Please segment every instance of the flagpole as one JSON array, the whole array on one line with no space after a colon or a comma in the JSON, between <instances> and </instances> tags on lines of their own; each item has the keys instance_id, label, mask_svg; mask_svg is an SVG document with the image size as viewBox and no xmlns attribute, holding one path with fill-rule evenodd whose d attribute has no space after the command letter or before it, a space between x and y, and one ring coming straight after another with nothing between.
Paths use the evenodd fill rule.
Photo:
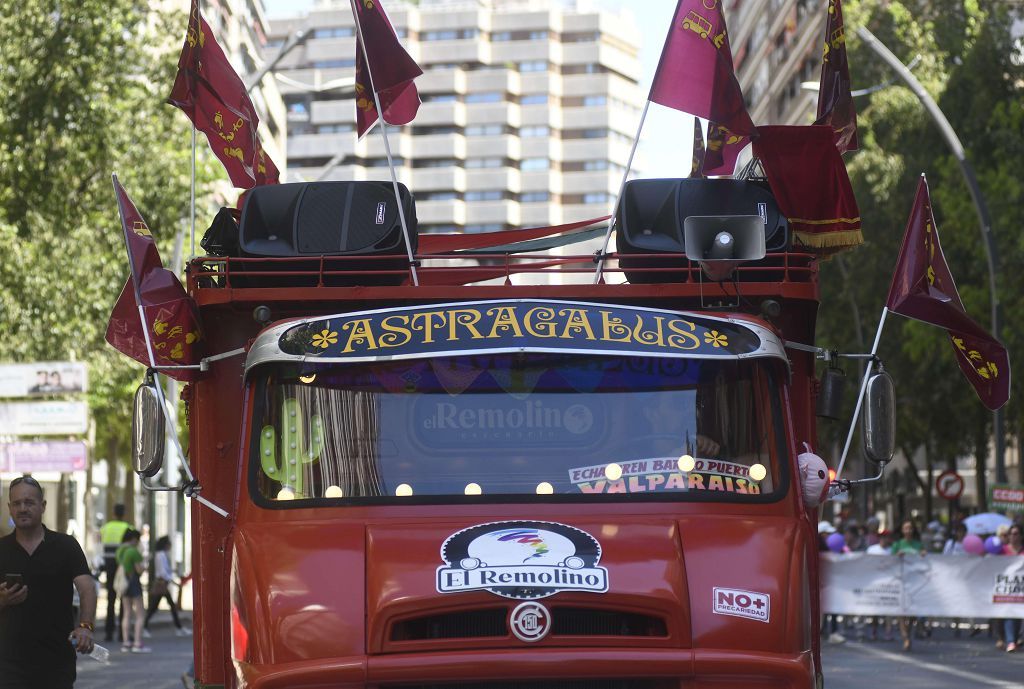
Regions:
<instances>
[{"instance_id":1,"label":"flagpole","mask_svg":"<svg viewBox=\"0 0 1024 689\"><path fill-rule=\"evenodd\" d=\"M413 285L419 286L415 258L412 251L410 236L398 186L398 182L388 138L384 113L378 93L374 86L372 70L355 0L350 0L350 5L355 23L359 42L367 68L367 77L369 81L370 90L373 94L380 128L383 138L386 156L388 161L389 169L405 243Z\"/></svg>"},{"instance_id":2,"label":"flagpole","mask_svg":"<svg viewBox=\"0 0 1024 689\"><path fill-rule=\"evenodd\" d=\"M869 379L875 362L875 358L886 318L889 311L888 307L883 308L870 354L870 358L867 363L844 448L836 472L836 481L841 476L856 427Z\"/></svg>"},{"instance_id":3,"label":"flagpole","mask_svg":"<svg viewBox=\"0 0 1024 689\"><path fill-rule=\"evenodd\" d=\"M189 261L195 256L195 233L196 211L196 181L197 143L196 128L193 123L191 138L191 188L190 209L191 231L191 247Z\"/></svg>"},{"instance_id":4,"label":"flagpole","mask_svg":"<svg viewBox=\"0 0 1024 689\"><path fill-rule=\"evenodd\" d=\"M611 218L604 239L602 247L597 259L597 267L593 283L598 284L602 278L603 270L603 265L611 236L614 229L625 184L629 175L642 130L651 100L647 100L644 107L621 182Z\"/></svg>"}]
</instances>

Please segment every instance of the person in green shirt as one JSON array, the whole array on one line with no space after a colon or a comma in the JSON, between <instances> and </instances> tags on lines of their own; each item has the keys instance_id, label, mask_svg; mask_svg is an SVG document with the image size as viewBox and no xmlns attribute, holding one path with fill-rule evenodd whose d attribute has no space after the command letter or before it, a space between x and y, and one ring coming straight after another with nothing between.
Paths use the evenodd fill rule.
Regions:
<instances>
[{"instance_id":1,"label":"person in green shirt","mask_svg":"<svg viewBox=\"0 0 1024 689\"><path fill-rule=\"evenodd\" d=\"M114 517L102 525L100 529L100 534L103 550L105 581L107 596L107 607L105 623L105 641L113 641L115 631L120 625L120 621L123 617L123 601L121 606L122 610L118 613L116 603L117 596L114 587L114 581L117 568L116 553L120 547L125 533L132 525L125 521L126 508L124 504L118 503L113 506Z\"/></svg>"},{"instance_id":2,"label":"person in green shirt","mask_svg":"<svg viewBox=\"0 0 1024 689\"><path fill-rule=\"evenodd\" d=\"M901 531L902 537L894 543L891 549L892 554L902 556L910 554L924 555L926 551L918 530L915 524L909 520L902 522ZM911 647L911 629L916 619L909 617L900 617L899 625L904 651L909 651Z\"/></svg>"},{"instance_id":3,"label":"person in green shirt","mask_svg":"<svg viewBox=\"0 0 1024 689\"><path fill-rule=\"evenodd\" d=\"M142 640L145 613L141 580L141 575L145 570L144 559L138 547L141 535L139 531L128 528L123 537L122 544L116 554L117 563L124 571L129 583L126 591L123 596L124 615L122 621L122 652L147 653L152 649L143 645ZM132 637L129 632L134 618L134 633ZM129 643L134 638L134 644Z\"/></svg>"}]
</instances>

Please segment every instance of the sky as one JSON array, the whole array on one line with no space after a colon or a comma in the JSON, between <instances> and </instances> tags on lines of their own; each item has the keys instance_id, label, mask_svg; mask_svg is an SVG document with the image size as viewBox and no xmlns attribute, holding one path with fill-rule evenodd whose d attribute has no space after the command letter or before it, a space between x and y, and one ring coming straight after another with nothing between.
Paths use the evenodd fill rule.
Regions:
<instances>
[{"instance_id":1,"label":"sky","mask_svg":"<svg viewBox=\"0 0 1024 689\"><path fill-rule=\"evenodd\" d=\"M693 121L690 115L651 103L644 123L637 155L633 168L640 171L643 177L686 177L690 172ZM629 0L591 0L593 5L618 13L623 8L633 16L641 37L640 53L641 65L641 91L646 94L649 90L676 4L675 0L645 0L641 3ZM270 18L300 14L308 11L313 5L313 0L264 0ZM643 11L639 13L632 9L642 5ZM630 135L637 134L634 128Z\"/></svg>"}]
</instances>

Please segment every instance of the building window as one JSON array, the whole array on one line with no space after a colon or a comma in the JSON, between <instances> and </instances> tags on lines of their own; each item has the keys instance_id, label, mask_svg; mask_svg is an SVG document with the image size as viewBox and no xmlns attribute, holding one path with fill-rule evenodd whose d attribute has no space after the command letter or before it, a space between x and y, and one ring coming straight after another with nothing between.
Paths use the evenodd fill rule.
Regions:
<instances>
[{"instance_id":1,"label":"building window","mask_svg":"<svg viewBox=\"0 0 1024 689\"><path fill-rule=\"evenodd\" d=\"M503 42L512 40L512 36L511 32L505 31L501 32L491 32L491 42Z\"/></svg>"},{"instance_id":2,"label":"building window","mask_svg":"<svg viewBox=\"0 0 1024 689\"><path fill-rule=\"evenodd\" d=\"M503 132L503 126L499 124L492 124L488 125L477 125L465 127L465 136L490 136L501 135Z\"/></svg>"},{"instance_id":3,"label":"building window","mask_svg":"<svg viewBox=\"0 0 1024 689\"><path fill-rule=\"evenodd\" d=\"M535 60L533 61L524 61L519 63L518 68L520 72L545 72L548 68L548 63L544 60Z\"/></svg>"},{"instance_id":4,"label":"building window","mask_svg":"<svg viewBox=\"0 0 1024 689\"><path fill-rule=\"evenodd\" d=\"M492 223L490 224L474 224L465 226L465 233L475 233L494 232L503 230L504 226L499 223Z\"/></svg>"},{"instance_id":5,"label":"building window","mask_svg":"<svg viewBox=\"0 0 1024 689\"><path fill-rule=\"evenodd\" d=\"M521 138L539 137L550 136L550 130L549 126L539 125L534 126L526 126L521 128L519 133Z\"/></svg>"},{"instance_id":6,"label":"building window","mask_svg":"<svg viewBox=\"0 0 1024 689\"><path fill-rule=\"evenodd\" d=\"M467 29L449 30L433 31L422 33L420 37L420 41L432 41L470 39L474 39L479 37L479 30L475 28L465 28Z\"/></svg>"},{"instance_id":7,"label":"building window","mask_svg":"<svg viewBox=\"0 0 1024 689\"><path fill-rule=\"evenodd\" d=\"M611 194L604 192L597 193L588 193L583 195L583 204L602 204L609 203L613 200Z\"/></svg>"},{"instance_id":8,"label":"building window","mask_svg":"<svg viewBox=\"0 0 1024 689\"><path fill-rule=\"evenodd\" d=\"M504 100L502 92L482 92L480 93L471 93L466 95L465 101L467 104L476 103L496 103L501 102Z\"/></svg>"},{"instance_id":9,"label":"building window","mask_svg":"<svg viewBox=\"0 0 1024 689\"><path fill-rule=\"evenodd\" d=\"M548 202L551 196L549 192L544 191L542 192L528 192L521 194L520 199L521 203L527 203Z\"/></svg>"},{"instance_id":10,"label":"building window","mask_svg":"<svg viewBox=\"0 0 1024 689\"><path fill-rule=\"evenodd\" d=\"M605 160L589 160L584 162L583 167L583 171L601 171L609 169L609 161Z\"/></svg>"},{"instance_id":11,"label":"building window","mask_svg":"<svg viewBox=\"0 0 1024 689\"><path fill-rule=\"evenodd\" d=\"M421 94L421 98L422 102L457 102L459 97L455 94L449 93L440 93L436 94Z\"/></svg>"},{"instance_id":12,"label":"building window","mask_svg":"<svg viewBox=\"0 0 1024 689\"><path fill-rule=\"evenodd\" d=\"M467 191L465 194L465 201L495 201L502 200L504 192L499 190L487 190L485 191Z\"/></svg>"},{"instance_id":13,"label":"building window","mask_svg":"<svg viewBox=\"0 0 1024 689\"><path fill-rule=\"evenodd\" d=\"M606 96L602 95L592 95L583 97L583 106L602 106L607 104L608 100Z\"/></svg>"},{"instance_id":14,"label":"building window","mask_svg":"<svg viewBox=\"0 0 1024 689\"><path fill-rule=\"evenodd\" d=\"M316 127L316 132L321 134L328 133L342 133L354 131L354 125L350 124L331 124L329 125L320 125Z\"/></svg>"},{"instance_id":15,"label":"building window","mask_svg":"<svg viewBox=\"0 0 1024 689\"><path fill-rule=\"evenodd\" d=\"M419 168L432 168L455 167L460 163L455 159L414 159L414 167Z\"/></svg>"},{"instance_id":16,"label":"building window","mask_svg":"<svg viewBox=\"0 0 1024 689\"><path fill-rule=\"evenodd\" d=\"M548 104L548 94L529 94L521 96L520 104L523 105Z\"/></svg>"},{"instance_id":17,"label":"building window","mask_svg":"<svg viewBox=\"0 0 1024 689\"><path fill-rule=\"evenodd\" d=\"M501 158L468 158L465 163L465 167L469 169L490 168L499 168L504 166L504 160Z\"/></svg>"},{"instance_id":18,"label":"building window","mask_svg":"<svg viewBox=\"0 0 1024 689\"><path fill-rule=\"evenodd\" d=\"M441 191L437 192L421 192L416 195L422 201L442 201L459 200L459 195L453 191Z\"/></svg>"},{"instance_id":19,"label":"building window","mask_svg":"<svg viewBox=\"0 0 1024 689\"><path fill-rule=\"evenodd\" d=\"M354 27L326 27L314 29L312 37L317 39L328 38L335 38L350 37L354 35Z\"/></svg>"},{"instance_id":20,"label":"building window","mask_svg":"<svg viewBox=\"0 0 1024 689\"><path fill-rule=\"evenodd\" d=\"M330 60L313 61L312 67L316 69L326 69L347 68L351 68L355 66L355 59L332 59Z\"/></svg>"},{"instance_id":21,"label":"building window","mask_svg":"<svg viewBox=\"0 0 1024 689\"><path fill-rule=\"evenodd\" d=\"M550 168L550 160L545 157L539 157L535 158L526 158L521 161L520 168L521 171L531 171L546 170Z\"/></svg>"},{"instance_id":22,"label":"building window","mask_svg":"<svg viewBox=\"0 0 1024 689\"><path fill-rule=\"evenodd\" d=\"M528 40L545 40L549 37L549 32L545 30L540 31L531 31L528 36Z\"/></svg>"}]
</instances>

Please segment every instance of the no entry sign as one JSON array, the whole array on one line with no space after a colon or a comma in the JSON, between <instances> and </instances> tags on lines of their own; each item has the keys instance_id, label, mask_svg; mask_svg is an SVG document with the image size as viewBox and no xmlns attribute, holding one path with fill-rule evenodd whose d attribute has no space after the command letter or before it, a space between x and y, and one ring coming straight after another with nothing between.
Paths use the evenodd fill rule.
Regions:
<instances>
[{"instance_id":1,"label":"no entry sign","mask_svg":"<svg viewBox=\"0 0 1024 689\"><path fill-rule=\"evenodd\" d=\"M962 477L953 470L946 470L939 475L936 480L936 488L939 495L948 500L954 500L960 497L964 490L964 482Z\"/></svg>"}]
</instances>

